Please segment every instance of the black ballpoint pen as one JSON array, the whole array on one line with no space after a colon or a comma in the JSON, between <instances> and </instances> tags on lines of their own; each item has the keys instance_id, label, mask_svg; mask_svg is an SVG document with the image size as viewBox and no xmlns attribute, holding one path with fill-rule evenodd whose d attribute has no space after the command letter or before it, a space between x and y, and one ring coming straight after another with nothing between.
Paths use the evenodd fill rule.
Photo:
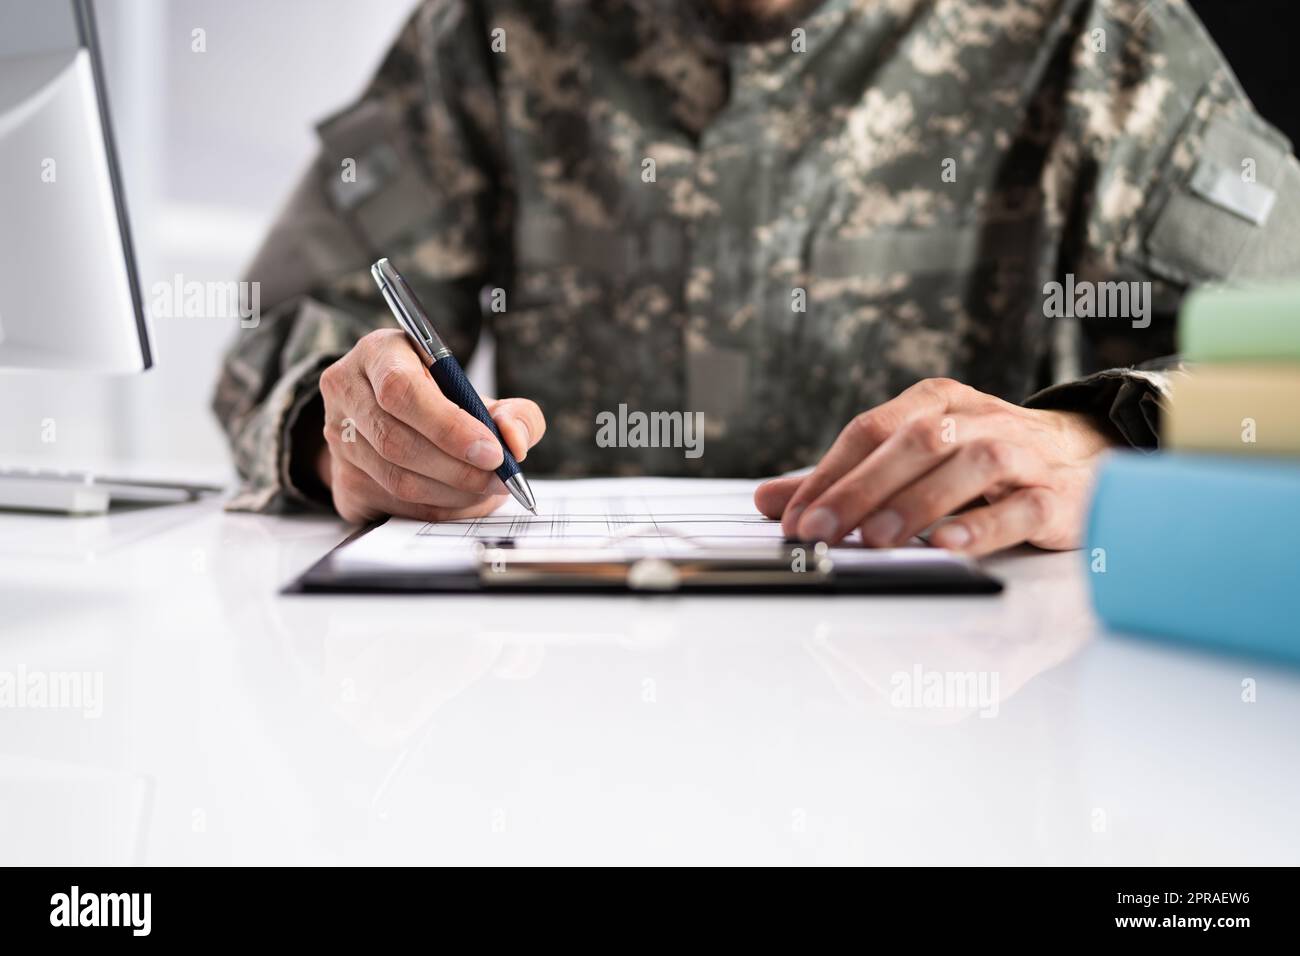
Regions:
<instances>
[{"instance_id":1,"label":"black ballpoint pen","mask_svg":"<svg viewBox=\"0 0 1300 956\"><path fill-rule=\"evenodd\" d=\"M533 514L537 514L536 504L528 482L477 392L469 381L456 358L434 329L413 291L387 258L381 258L370 268L384 298L443 394L486 426L499 441L503 455L503 463L495 472L514 499Z\"/></svg>"}]
</instances>

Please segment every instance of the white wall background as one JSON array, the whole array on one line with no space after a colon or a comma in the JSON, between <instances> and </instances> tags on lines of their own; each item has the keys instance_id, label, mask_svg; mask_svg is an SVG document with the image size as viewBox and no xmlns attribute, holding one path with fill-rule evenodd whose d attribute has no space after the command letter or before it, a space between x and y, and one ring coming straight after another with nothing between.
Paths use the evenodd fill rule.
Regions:
<instances>
[{"instance_id":1,"label":"white wall background","mask_svg":"<svg viewBox=\"0 0 1300 956\"><path fill-rule=\"evenodd\" d=\"M146 301L152 284L180 273L188 280L225 282L237 279L315 148L314 124L358 95L415 0L99 0L96 5L113 115ZM153 318L156 367L142 376L105 377L0 372L0 463L85 468L149 475L224 479L231 473L225 441L208 408L221 354L238 328L238 319ZM206 53L192 52L192 30L206 30ZM56 423L56 441L42 442L42 421Z\"/></svg>"}]
</instances>

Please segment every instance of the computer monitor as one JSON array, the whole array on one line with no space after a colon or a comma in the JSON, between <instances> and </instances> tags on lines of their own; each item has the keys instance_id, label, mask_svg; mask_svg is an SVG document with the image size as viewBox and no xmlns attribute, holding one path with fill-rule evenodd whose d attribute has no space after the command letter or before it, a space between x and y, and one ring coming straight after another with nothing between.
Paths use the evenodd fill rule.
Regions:
<instances>
[{"instance_id":1,"label":"computer monitor","mask_svg":"<svg viewBox=\"0 0 1300 956\"><path fill-rule=\"evenodd\" d=\"M136 372L152 366L152 355L109 114L100 53L90 0L0 0L0 368Z\"/></svg>"}]
</instances>

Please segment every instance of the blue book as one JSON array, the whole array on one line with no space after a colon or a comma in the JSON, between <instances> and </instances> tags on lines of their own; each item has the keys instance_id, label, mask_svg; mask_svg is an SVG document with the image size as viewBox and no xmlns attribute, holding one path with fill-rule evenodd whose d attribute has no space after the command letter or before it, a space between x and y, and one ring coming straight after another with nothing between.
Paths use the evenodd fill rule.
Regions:
<instances>
[{"instance_id":1,"label":"blue book","mask_svg":"<svg viewBox=\"0 0 1300 956\"><path fill-rule=\"evenodd\" d=\"M1160 636L1185 643L1281 658L1300 663L1300 461L1232 458L1174 453L1117 453L1101 466L1089 518L1085 555L1095 610L1110 628Z\"/></svg>"}]
</instances>

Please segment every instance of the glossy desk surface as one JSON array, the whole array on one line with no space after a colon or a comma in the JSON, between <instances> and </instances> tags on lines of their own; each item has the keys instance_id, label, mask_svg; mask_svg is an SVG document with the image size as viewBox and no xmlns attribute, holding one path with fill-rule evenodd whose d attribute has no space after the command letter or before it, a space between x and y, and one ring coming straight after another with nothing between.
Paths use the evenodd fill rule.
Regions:
<instances>
[{"instance_id":1,"label":"glossy desk surface","mask_svg":"<svg viewBox=\"0 0 1300 956\"><path fill-rule=\"evenodd\" d=\"M1199 654L1101 632L1088 609L1082 556L1019 551L987 563L1009 585L1003 596L966 598L282 597L278 590L346 534L338 520L227 514L213 501L80 519L0 514L0 863L485 863L1290 863L1300 861L1300 673L1244 659Z\"/></svg>"}]
</instances>

